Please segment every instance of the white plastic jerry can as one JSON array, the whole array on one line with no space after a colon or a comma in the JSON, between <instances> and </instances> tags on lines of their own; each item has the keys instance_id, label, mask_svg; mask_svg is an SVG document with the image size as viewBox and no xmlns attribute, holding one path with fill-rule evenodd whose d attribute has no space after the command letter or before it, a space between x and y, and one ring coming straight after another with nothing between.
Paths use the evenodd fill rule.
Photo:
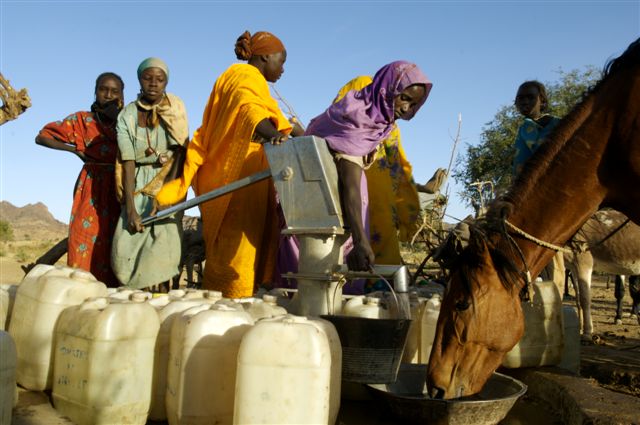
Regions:
<instances>
[{"instance_id":1,"label":"white plastic jerry can","mask_svg":"<svg viewBox=\"0 0 640 425\"><path fill-rule=\"evenodd\" d=\"M564 344L561 361L557 366L577 374L580 369L580 349L581 345L580 338L580 322L578 313L575 307L564 305L562 308L563 325L564 333Z\"/></svg>"},{"instance_id":2,"label":"white plastic jerry can","mask_svg":"<svg viewBox=\"0 0 640 425\"><path fill-rule=\"evenodd\" d=\"M17 382L28 390L43 390L52 388L52 353L54 326L58 317L65 308L79 304L88 298L105 296L108 288L101 282L97 281L92 274L83 270L60 266L37 265L24 278L18 289L10 323L9 331L16 344L17 354Z\"/></svg>"},{"instance_id":3,"label":"white plastic jerry can","mask_svg":"<svg viewBox=\"0 0 640 425\"><path fill-rule=\"evenodd\" d=\"M524 314L525 326L524 335L512 350L507 353L503 361L502 365L508 368L533 367L548 365L557 365L561 361L564 342L562 319L562 301L559 291L553 281L537 281L532 283L534 293L532 302L522 302L522 309Z\"/></svg>"},{"instance_id":4,"label":"white plastic jerry can","mask_svg":"<svg viewBox=\"0 0 640 425\"><path fill-rule=\"evenodd\" d=\"M57 322L54 361L53 402L56 410L68 417L77 425L136 424L145 425L150 405L154 348L159 326L158 316L154 308L145 302L147 298L142 294L134 294L131 300L120 300L104 297L91 299L78 306L69 307L62 312Z\"/></svg>"},{"instance_id":5,"label":"white plastic jerry can","mask_svg":"<svg viewBox=\"0 0 640 425\"><path fill-rule=\"evenodd\" d=\"M386 319L391 318L391 313L382 302L381 298L365 296L363 297L358 296L351 299L345 304L342 314L348 316L379 319Z\"/></svg>"},{"instance_id":6,"label":"white plastic jerry can","mask_svg":"<svg viewBox=\"0 0 640 425\"><path fill-rule=\"evenodd\" d=\"M289 297L289 293L293 291L282 288L275 288L267 293L276 297L276 304L284 308L288 311L291 302L291 298Z\"/></svg>"},{"instance_id":7,"label":"white plastic jerry can","mask_svg":"<svg viewBox=\"0 0 640 425\"><path fill-rule=\"evenodd\" d=\"M241 339L253 324L253 318L240 306L219 304L191 307L175 318L172 326L167 377L166 406L169 425L186 424L231 424L233 420L234 398L237 357Z\"/></svg>"},{"instance_id":8,"label":"white plastic jerry can","mask_svg":"<svg viewBox=\"0 0 640 425\"><path fill-rule=\"evenodd\" d=\"M243 304L247 312L251 315L254 320L279 316L288 314L285 308L277 305L277 296L266 294L260 299L258 299L250 303Z\"/></svg>"},{"instance_id":9,"label":"white plastic jerry can","mask_svg":"<svg viewBox=\"0 0 640 425\"><path fill-rule=\"evenodd\" d=\"M418 296L417 292L411 292L409 295L410 310L411 316L411 323L409 329L405 346L403 353L402 362L407 363L420 363L420 346L422 322L425 310L427 299Z\"/></svg>"},{"instance_id":10,"label":"white plastic jerry can","mask_svg":"<svg viewBox=\"0 0 640 425\"><path fill-rule=\"evenodd\" d=\"M169 356L171 329L173 322L181 313L190 308L206 304L213 304L221 298L221 293L216 291L193 291L175 290L163 297L162 302L158 302L159 297L147 302L156 308L160 323L160 327L154 350L154 361L151 404L149 412L149 419L160 421L167 418L166 405L165 401L167 384L167 375Z\"/></svg>"},{"instance_id":11,"label":"white plastic jerry can","mask_svg":"<svg viewBox=\"0 0 640 425\"><path fill-rule=\"evenodd\" d=\"M16 292L17 294L18 285L10 284L0 284L0 330L8 330L12 311L15 300Z\"/></svg>"},{"instance_id":12,"label":"white plastic jerry can","mask_svg":"<svg viewBox=\"0 0 640 425\"><path fill-rule=\"evenodd\" d=\"M340 401L340 391L342 354L339 337L333 325L329 321L289 315L259 321L243 338L238 356L238 368L235 393L234 424L332 424L336 422Z\"/></svg>"},{"instance_id":13,"label":"white plastic jerry can","mask_svg":"<svg viewBox=\"0 0 640 425\"><path fill-rule=\"evenodd\" d=\"M12 417L12 410L17 401L16 396L16 347L10 335L3 330L0 330L0 425L10 425Z\"/></svg>"},{"instance_id":14,"label":"white plastic jerry can","mask_svg":"<svg viewBox=\"0 0 640 425\"><path fill-rule=\"evenodd\" d=\"M136 289L124 286L121 286L117 288L109 288L108 292L108 297L112 299L129 300L133 294L139 293L148 294L147 297L152 299L152 293L144 291L140 289Z\"/></svg>"},{"instance_id":15,"label":"white plastic jerry can","mask_svg":"<svg viewBox=\"0 0 640 425\"><path fill-rule=\"evenodd\" d=\"M420 359L419 363L428 364L433 344L435 337L437 322L439 316L441 304L441 297L436 293L431 296L426 302L420 328L419 359Z\"/></svg>"}]
</instances>

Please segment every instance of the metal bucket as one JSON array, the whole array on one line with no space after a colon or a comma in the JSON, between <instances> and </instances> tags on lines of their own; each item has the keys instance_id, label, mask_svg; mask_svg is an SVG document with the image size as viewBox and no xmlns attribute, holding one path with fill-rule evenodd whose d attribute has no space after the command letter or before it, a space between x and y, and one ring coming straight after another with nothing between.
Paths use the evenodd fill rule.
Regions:
<instances>
[{"instance_id":1,"label":"metal bucket","mask_svg":"<svg viewBox=\"0 0 640 425\"><path fill-rule=\"evenodd\" d=\"M395 382L397 376L411 320L405 319L376 319L347 316L321 315L323 319L330 321L335 327L340 338L343 352L342 373L342 380L351 382L383 384Z\"/></svg>"},{"instance_id":2,"label":"metal bucket","mask_svg":"<svg viewBox=\"0 0 640 425\"><path fill-rule=\"evenodd\" d=\"M525 394L527 386L514 378L495 372L486 383L480 393L472 396L455 399L442 400L429 398L426 392L425 384L427 371L427 364L402 364L395 383L387 385L367 385L373 393L374 397L382 401L393 415L402 420L402 424L467 425L485 425L496 424L504 418L520 396Z\"/></svg>"}]
</instances>

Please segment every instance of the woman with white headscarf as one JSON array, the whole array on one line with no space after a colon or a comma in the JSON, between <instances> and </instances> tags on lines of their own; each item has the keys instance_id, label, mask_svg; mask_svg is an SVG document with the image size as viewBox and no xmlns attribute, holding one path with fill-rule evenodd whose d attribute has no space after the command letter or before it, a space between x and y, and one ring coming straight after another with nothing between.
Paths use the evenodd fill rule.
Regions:
<instances>
[{"instance_id":1,"label":"woman with white headscarf","mask_svg":"<svg viewBox=\"0 0 640 425\"><path fill-rule=\"evenodd\" d=\"M175 178L181 164L178 158L184 154L184 148L188 139L188 127L185 107L182 101L174 95L165 92L169 75L168 67L160 58L148 58L139 65L137 72L141 90L137 100L127 105L118 117L117 132L119 155L122 173L115 178L121 182L121 200L123 207L114 236L112 255L112 266L117 277L123 285L135 288L143 288L166 282L178 273L181 252L180 217L172 217L145 227L141 225L141 217L150 215L155 208L155 196L164 182Z\"/></svg>"}]
</instances>

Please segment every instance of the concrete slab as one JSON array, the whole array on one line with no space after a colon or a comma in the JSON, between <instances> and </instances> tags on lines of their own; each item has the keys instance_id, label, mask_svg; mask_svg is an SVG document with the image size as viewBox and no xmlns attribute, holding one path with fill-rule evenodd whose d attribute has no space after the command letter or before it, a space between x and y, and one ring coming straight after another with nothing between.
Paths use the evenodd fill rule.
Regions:
<instances>
[{"instance_id":1,"label":"concrete slab","mask_svg":"<svg viewBox=\"0 0 640 425\"><path fill-rule=\"evenodd\" d=\"M562 415L562 422L567 425L580 424L617 425L631 425L640 424L640 398L608 390L599 386L595 380L573 375L560 369L552 367L543 367L534 369L514 369L501 371L527 384L529 389L528 393L542 399L551 405L554 411Z\"/></svg>"}]
</instances>

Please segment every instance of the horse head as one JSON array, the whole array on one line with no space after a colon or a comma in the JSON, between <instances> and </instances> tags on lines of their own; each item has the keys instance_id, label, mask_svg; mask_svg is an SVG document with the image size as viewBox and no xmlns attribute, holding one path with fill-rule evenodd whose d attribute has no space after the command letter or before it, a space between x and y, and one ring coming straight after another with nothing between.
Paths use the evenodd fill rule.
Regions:
<instances>
[{"instance_id":1,"label":"horse head","mask_svg":"<svg viewBox=\"0 0 640 425\"><path fill-rule=\"evenodd\" d=\"M601 81L588 91L581 102L565 117L526 165L503 200L489 207L486 220L470 225L470 237L467 247L456 246L441 251L454 253L453 259L447 260L452 270L441 308L428 370L427 383L430 393L439 397L450 398L478 392L509 350L515 345L524 332L524 321L519 298L523 282L529 282L529 275L536 276L552 258L555 251L567 241L597 209L608 206L618 210L640 225L640 192L636 189L640 183L640 72L640 39L633 42L621 56L608 63Z\"/></svg>"},{"instance_id":2,"label":"horse head","mask_svg":"<svg viewBox=\"0 0 640 425\"><path fill-rule=\"evenodd\" d=\"M439 258L451 266L452 271L442 303L428 369L427 383L430 395L439 398L454 398L479 392L486 381L501 363L504 356L520 339L524 331L524 320L520 303L518 287L514 284L518 279L518 272L511 262L494 244L484 231L471 224L468 245L460 250L460 244L450 238L445 244L455 247L443 248L441 252L454 253L453 258Z\"/></svg>"}]
</instances>

